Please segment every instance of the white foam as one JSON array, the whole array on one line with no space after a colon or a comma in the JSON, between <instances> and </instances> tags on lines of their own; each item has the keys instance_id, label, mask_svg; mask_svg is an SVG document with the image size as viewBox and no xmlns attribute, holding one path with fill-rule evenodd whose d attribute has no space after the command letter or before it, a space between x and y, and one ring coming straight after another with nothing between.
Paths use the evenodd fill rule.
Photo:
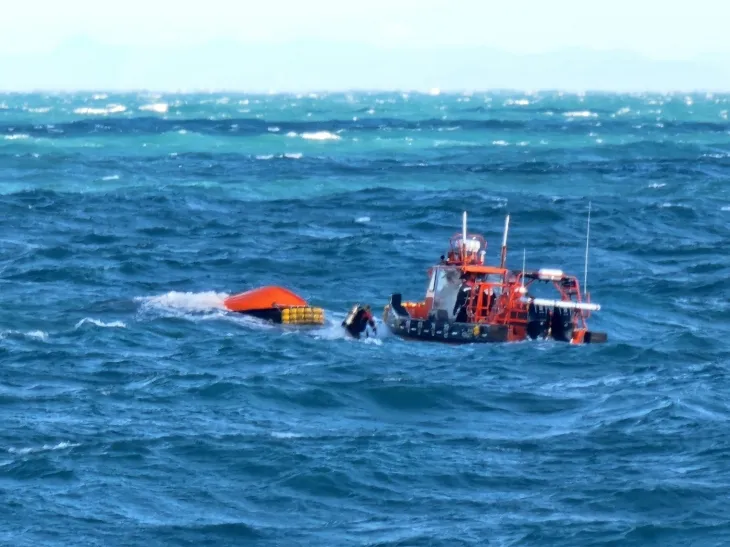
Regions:
<instances>
[{"instance_id":1,"label":"white foam","mask_svg":"<svg viewBox=\"0 0 730 547\"><path fill-rule=\"evenodd\" d=\"M110 175L102 177L102 180L105 181L119 180L120 178L121 177L117 174L113 175Z\"/></svg>"},{"instance_id":2,"label":"white foam","mask_svg":"<svg viewBox=\"0 0 730 547\"><path fill-rule=\"evenodd\" d=\"M648 186L648 187L654 189L662 188L666 186L666 184L664 183L653 183Z\"/></svg>"},{"instance_id":3,"label":"white foam","mask_svg":"<svg viewBox=\"0 0 730 547\"><path fill-rule=\"evenodd\" d=\"M596 117L599 115L590 111L572 111L570 112L563 113L565 117Z\"/></svg>"},{"instance_id":4,"label":"white foam","mask_svg":"<svg viewBox=\"0 0 730 547\"><path fill-rule=\"evenodd\" d=\"M371 220L369 216L361 216L363 217L359 217L354 221L357 223L367 223Z\"/></svg>"},{"instance_id":5,"label":"white foam","mask_svg":"<svg viewBox=\"0 0 730 547\"><path fill-rule=\"evenodd\" d=\"M208 291L199 293L172 291L161 295L145 297L136 297L134 300L142 303L143 307L175 309L183 311L196 312L205 312L217 310L225 310L224 301L229 295L226 293L220 293L212 291Z\"/></svg>"},{"instance_id":6,"label":"white foam","mask_svg":"<svg viewBox=\"0 0 730 547\"><path fill-rule=\"evenodd\" d=\"M77 329L86 323L90 323L99 327L108 328L126 328L127 326L124 322L120 321L113 321L108 323L92 318L86 317L78 322L73 329Z\"/></svg>"},{"instance_id":7,"label":"white foam","mask_svg":"<svg viewBox=\"0 0 730 547\"><path fill-rule=\"evenodd\" d=\"M530 104L530 101L527 99L509 99L504 102L505 107L506 106L513 106L511 105L520 106L525 106Z\"/></svg>"},{"instance_id":8,"label":"white foam","mask_svg":"<svg viewBox=\"0 0 730 547\"><path fill-rule=\"evenodd\" d=\"M8 448L7 451L12 454L25 455L32 453L40 452L45 451L52 451L59 450L81 446L77 443L61 442L55 445L51 445L45 444L40 447L32 448Z\"/></svg>"},{"instance_id":9,"label":"white foam","mask_svg":"<svg viewBox=\"0 0 730 547\"><path fill-rule=\"evenodd\" d=\"M17 133L19 134L15 134L5 135L4 139L7 140L24 140L30 138L28 134L23 134Z\"/></svg>"},{"instance_id":10,"label":"white foam","mask_svg":"<svg viewBox=\"0 0 730 547\"><path fill-rule=\"evenodd\" d=\"M493 143L491 144L498 146L507 146L508 144L506 141L502 140L496 140L491 142Z\"/></svg>"},{"instance_id":11,"label":"white foam","mask_svg":"<svg viewBox=\"0 0 730 547\"><path fill-rule=\"evenodd\" d=\"M340 140L341 138L340 136L327 131L317 131L319 132L306 133L302 133L301 136L303 139L310 140L316 140L320 141L329 140Z\"/></svg>"},{"instance_id":12,"label":"white foam","mask_svg":"<svg viewBox=\"0 0 730 547\"><path fill-rule=\"evenodd\" d=\"M303 157L302 153L287 153L278 155L271 154L267 154L254 156L258 160L267 161L275 158L296 159L294 160L300 159Z\"/></svg>"},{"instance_id":13,"label":"white foam","mask_svg":"<svg viewBox=\"0 0 730 547\"><path fill-rule=\"evenodd\" d=\"M78 114L89 115L103 115L107 114L120 113L126 111L126 107L124 105L112 104L104 108L82 107L74 109L74 113Z\"/></svg>"},{"instance_id":14,"label":"white foam","mask_svg":"<svg viewBox=\"0 0 730 547\"><path fill-rule=\"evenodd\" d=\"M48 335L46 332L38 330L25 332L14 330L8 330L0 332L0 339L4 338L8 335L20 335L25 337L39 339L45 341L48 339Z\"/></svg>"},{"instance_id":15,"label":"white foam","mask_svg":"<svg viewBox=\"0 0 730 547\"><path fill-rule=\"evenodd\" d=\"M271 435L272 437L280 439L286 439L301 438L304 436L303 435L295 433L276 432L272 432Z\"/></svg>"},{"instance_id":16,"label":"white foam","mask_svg":"<svg viewBox=\"0 0 730 547\"><path fill-rule=\"evenodd\" d=\"M138 110L145 111L151 111L159 113L167 113L170 106L166 103L154 103L152 104L148 104L140 106Z\"/></svg>"},{"instance_id":17,"label":"white foam","mask_svg":"<svg viewBox=\"0 0 730 547\"><path fill-rule=\"evenodd\" d=\"M31 108L27 108L27 111L33 113L46 113L50 111L52 107L33 107Z\"/></svg>"},{"instance_id":18,"label":"white foam","mask_svg":"<svg viewBox=\"0 0 730 547\"><path fill-rule=\"evenodd\" d=\"M268 132L272 132L275 133L280 131L280 128L276 126L270 126L272 127L268 127L267 130Z\"/></svg>"}]
</instances>

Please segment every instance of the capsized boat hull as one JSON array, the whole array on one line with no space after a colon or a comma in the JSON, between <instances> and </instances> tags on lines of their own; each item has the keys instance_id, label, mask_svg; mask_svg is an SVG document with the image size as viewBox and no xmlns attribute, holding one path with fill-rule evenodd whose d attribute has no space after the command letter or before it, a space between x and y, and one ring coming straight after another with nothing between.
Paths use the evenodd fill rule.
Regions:
<instances>
[{"instance_id":1,"label":"capsized boat hull","mask_svg":"<svg viewBox=\"0 0 730 547\"><path fill-rule=\"evenodd\" d=\"M323 325L325 321L324 312L322 308L310 306L304 298L285 288L276 286L265 286L227 297L224 301L224 307L230 311L261 319L275 324L298 325Z\"/></svg>"}]
</instances>

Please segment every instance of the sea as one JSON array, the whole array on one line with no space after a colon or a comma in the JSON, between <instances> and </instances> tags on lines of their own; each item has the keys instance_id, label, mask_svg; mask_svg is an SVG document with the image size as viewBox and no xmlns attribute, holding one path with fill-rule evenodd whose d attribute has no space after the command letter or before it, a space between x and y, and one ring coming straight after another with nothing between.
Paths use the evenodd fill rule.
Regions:
<instances>
[{"instance_id":1,"label":"sea","mask_svg":"<svg viewBox=\"0 0 730 547\"><path fill-rule=\"evenodd\" d=\"M0 96L0 544L16 546L301 546L713 546L730 544L730 345L730 121L730 95L700 93L432 92L356 92L284 94L208 93L43 93ZM425 296L428 270L447 249L449 238L459 231L466 210L469 231L484 234L487 262L498 262L506 214L510 215L507 267L558 268L575 275L601 309L589 317L589 328L608 333L606 344L574 345L551 341L454 345L405 341L387 332L381 314L393 292L415 301ZM311 329L284 328L227 312L224 297L265 285L286 286L325 310L327 324ZM355 303L372 305L379 326L376 335L358 340L346 337L339 323Z\"/></svg>"}]
</instances>

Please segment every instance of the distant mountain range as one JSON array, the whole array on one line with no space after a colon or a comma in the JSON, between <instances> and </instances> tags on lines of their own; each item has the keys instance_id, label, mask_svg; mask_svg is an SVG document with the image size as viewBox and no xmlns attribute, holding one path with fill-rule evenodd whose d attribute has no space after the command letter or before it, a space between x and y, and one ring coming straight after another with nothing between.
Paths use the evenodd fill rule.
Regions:
<instances>
[{"instance_id":1,"label":"distant mountain range","mask_svg":"<svg viewBox=\"0 0 730 547\"><path fill-rule=\"evenodd\" d=\"M276 44L250 44L232 41L216 41L193 47L168 49L105 45L85 38L79 38L65 43L50 53L0 56L0 90L124 90L141 89L174 91L199 89L255 91L295 91L356 89L421 90L534 89L633 91L701 90L730 91L730 61L722 56L709 56L699 61L655 61L630 52L612 51L565 50L535 55L517 55L491 49L474 47L420 48L386 48L353 43L295 42Z\"/></svg>"}]
</instances>

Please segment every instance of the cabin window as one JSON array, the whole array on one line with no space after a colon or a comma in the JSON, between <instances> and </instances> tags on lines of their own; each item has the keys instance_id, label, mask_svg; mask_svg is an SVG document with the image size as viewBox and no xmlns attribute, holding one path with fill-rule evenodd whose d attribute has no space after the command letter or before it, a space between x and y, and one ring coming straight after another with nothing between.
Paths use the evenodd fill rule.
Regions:
<instances>
[{"instance_id":1,"label":"cabin window","mask_svg":"<svg viewBox=\"0 0 730 547\"><path fill-rule=\"evenodd\" d=\"M502 289L501 284L503 279L501 275L497 274L490 274L486 276L486 281L490 283L495 283L492 287L492 292L496 295L502 295Z\"/></svg>"},{"instance_id":2,"label":"cabin window","mask_svg":"<svg viewBox=\"0 0 730 547\"><path fill-rule=\"evenodd\" d=\"M435 291L440 291L445 284L446 282L446 276L447 272L443 269L439 268L437 271L437 273Z\"/></svg>"},{"instance_id":3,"label":"cabin window","mask_svg":"<svg viewBox=\"0 0 730 547\"><path fill-rule=\"evenodd\" d=\"M428 287L427 292L432 293L434 292L436 283L437 276L439 269L440 268L435 268L432 272L430 279L430 281Z\"/></svg>"},{"instance_id":4,"label":"cabin window","mask_svg":"<svg viewBox=\"0 0 730 547\"><path fill-rule=\"evenodd\" d=\"M456 302L456 297L461 287L460 272L456 269L439 269L437 275L433 307L434 310L445 310L450 318L453 318L453 309Z\"/></svg>"}]
</instances>

